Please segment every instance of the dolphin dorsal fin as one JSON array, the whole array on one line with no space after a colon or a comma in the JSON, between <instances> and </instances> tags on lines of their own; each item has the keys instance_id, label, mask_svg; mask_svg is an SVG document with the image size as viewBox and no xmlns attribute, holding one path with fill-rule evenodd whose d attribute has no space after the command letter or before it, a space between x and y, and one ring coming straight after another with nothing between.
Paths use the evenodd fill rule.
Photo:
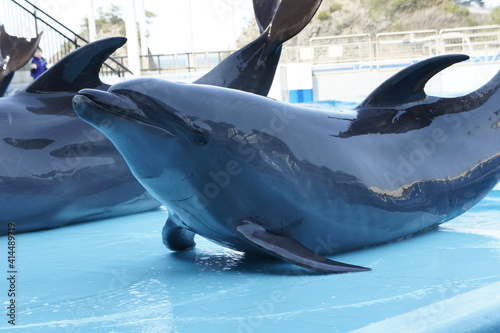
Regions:
<instances>
[{"instance_id":1,"label":"dolphin dorsal fin","mask_svg":"<svg viewBox=\"0 0 500 333\"><path fill-rule=\"evenodd\" d=\"M276 44L281 44L295 36L309 23L321 4L322 0L260 0L254 0L254 10L261 33L268 30L269 38Z\"/></svg>"},{"instance_id":2,"label":"dolphin dorsal fin","mask_svg":"<svg viewBox=\"0 0 500 333\"><path fill-rule=\"evenodd\" d=\"M432 57L414 64L402 70L394 75L384 82L369 95L358 107L390 107L419 101L424 100L427 96L424 90L426 83L436 74L446 68L456 63L469 59L468 55L456 54Z\"/></svg>"},{"instance_id":3,"label":"dolphin dorsal fin","mask_svg":"<svg viewBox=\"0 0 500 333\"><path fill-rule=\"evenodd\" d=\"M114 37L95 41L79 48L67 55L55 64L25 89L29 93L62 92L77 92L82 89L87 88L96 88L103 84L98 76L102 65L109 56L117 49L126 43L126 38L122 37Z\"/></svg>"}]
</instances>

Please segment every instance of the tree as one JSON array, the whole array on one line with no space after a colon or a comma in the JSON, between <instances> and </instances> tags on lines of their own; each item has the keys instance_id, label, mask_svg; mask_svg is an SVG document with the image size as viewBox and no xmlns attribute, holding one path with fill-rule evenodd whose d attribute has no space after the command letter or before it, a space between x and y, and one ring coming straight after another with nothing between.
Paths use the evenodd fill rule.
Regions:
<instances>
[{"instance_id":1,"label":"tree","mask_svg":"<svg viewBox=\"0 0 500 333\"><path fill-rule=\"evenodd\" d=\"M490 23L493 24L500 24L500 7L497 7L493 9L490 14Z\"/></svg>"},{"instance_id":2,"label":"tree","mask_svg":"<svg viewBox=\"0 0 500 333\"><path fill-rule=\"evenodd\" d=\"M466 6L470 6L474 4L474 3L478 5L478 6L482 8L485 5L484 0L456 0L454 1L460 5Z\"/></svg>"},{"instance_id":3,"label":"tree","mask_svg":"<svg viewBox=\"0 0 500 333\"><path fill-rule=\"evenodd\" d=\"M98 9L99 17L95 21L96 28L97 34L99 38L109 37L108 34L116 35L117 32L120 35L125 35L125 23L122 17L122 10L120 6L112 5L110 9L106 11L101 7ZM146 24L152 24L151 19L155 18L156 14L147 10L145 12L146 20ZM86 34L88 31L88 26L89 22L88 18L84 18L84 22L81 26L84 32L82 34ZM146 36L148 36L150 32L146 31Z\"/></svg>"}]
</instances>

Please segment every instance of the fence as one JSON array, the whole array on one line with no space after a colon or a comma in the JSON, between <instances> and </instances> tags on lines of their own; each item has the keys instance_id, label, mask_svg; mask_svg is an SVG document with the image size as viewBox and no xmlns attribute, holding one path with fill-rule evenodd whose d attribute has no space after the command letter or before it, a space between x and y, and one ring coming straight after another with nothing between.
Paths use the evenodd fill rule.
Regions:
<instances>
[{"instance_id":1,"label":"fence","mask_svg":"<svg viewBox=\"0 0 500 333\"><path fill-rule=\"evenodd\" d=\"M285 56L285 59L294 59L300 62L310 62L314 65L320 67L324 65L335 66L340 70L384 69L402 65L417 60L438 55L454 53L466 53L475 61L500 62L500 26L480 26L473 27L437 30L428 30L387 33L381 33L374 36L364 34L345 36L337 36L311 39L309 47L295 48L286 48L286 53L292 56ZM312 56L300 57L295 56L299 53L298 48L301 54L308 54Z\"/></svg>"},{"instance_id":2,"label":"fence","mask_svg":"<svg viewBox=\"0 0 500 333\"><path fill-rule=\"evenodd\" d=\"M411 31L390 33L382 33L375 35L363 34L323 37L311 38L308 47L284 47L281 63L296 63L307 62L312 64L320 73L322 67L334 68L339 71L346 70L382 70L390 68L406 66L417 60L437 55L453 53L466 53L475 61L500 62L500 26L494 25L451 29ZM190 72L206 70L213 67L232 52L213 52L142 56L143 62L143 74L160 74L164 72Z\"/></svg>"},{"instance_id":3,"label":"fence","mask_svg":"<svg viewBox=\"0 0 500 333\"><path fill-rule=\"evenodd\" d=\"M160 74L164 72L171 73L204 71L213 68L232 53L232 51L218 51L214 52L203 52L178 54L142 55L141 58L142 68L143 74L153 75L154 74Z\"/></svg>"}]
</instances>

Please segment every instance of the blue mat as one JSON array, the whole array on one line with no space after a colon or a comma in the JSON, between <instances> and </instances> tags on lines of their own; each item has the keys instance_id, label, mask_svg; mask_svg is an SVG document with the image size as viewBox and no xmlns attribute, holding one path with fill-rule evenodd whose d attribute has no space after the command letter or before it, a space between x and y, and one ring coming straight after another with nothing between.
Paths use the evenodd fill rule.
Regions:
<instances>
[{"instance_id":1,"label":"blue mat","mask_svg":"<svg viewBox=\"0 0 500 333\"><path fill-rule=\"evenodd\" d=\"M46 231L16 235L16 271L15 326L8 323L8 285L2 282L0 293L4 309L0 321L0 331L29 332L329 332L500 332L500 191L496 190L469 212L435 230L398 242L331 257L336 260L373 268L371 272L334 275L322 275L275 260L251 257L218 246L200 237L196 238L198 245L195 250L181 253L170 252L162 244L160 235L167 213L162 210ZM7 239L0 238L2 268L7 277Z\"/></svg>"}]
</instances>

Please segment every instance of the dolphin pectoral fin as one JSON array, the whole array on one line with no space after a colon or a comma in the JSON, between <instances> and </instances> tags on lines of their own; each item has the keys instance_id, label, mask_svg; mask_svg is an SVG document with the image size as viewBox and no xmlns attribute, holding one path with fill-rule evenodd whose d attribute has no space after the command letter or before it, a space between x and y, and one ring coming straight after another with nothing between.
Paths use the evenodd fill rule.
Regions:
<instances>
[{"instance_id":1,"label":"dolphin pectoral fin","mask_svg":"<svg viewBox=\"0 0 500 333\"><path fill-rule=\"evenodd\" d=\"M433 57L416 63L402 70L384 82L369 95L358 107L391 107L423 100L427 97L424 88L427 82L436 74L446 68L456 63L469 59L468 55L456 54L445 55Z\"/></svg>"},{"instance_id":2,"label":"dolphin pectoral fin","mask_svg":"<svg viewBox=\"0 0 500 333\"><path fill-rule=\"evenodd\" d=\"M267 23L267 29L270 29L269 34L269 38L276 44L281 44L297 35L309 23L321 4L323 0L283 0L278 4L273 0L270 4L268 0L254 0L254 9L260 26ZM270 21L269 19L270 14L275 14Z\"/></svg>"},{"instance_id":3,"label":"dolphin pectoral fin","mask_svg":"<svg viewBox=\"0 0 500 333\"><path fill-rule=\"evenodd\" d=\"M316 271L328 273L336 273L355 272L368 271L371 269L363 267L346 264L330 260L312 251L304 246L296 240L285 236L281 236L270 233L260 225L249 220L243 220L232 225L236 232L240 237L254 246L273 256L294 264Z\"/></svg>"},{"instance_id":4,"label":"dolphin pectoral fin","mask_svg":"<svg viewBox=\"0 0 500 333\"><path fill-rule=\"evenodd\" d=\"M180 226L175 222L173 217L169 216L163 228L162 233L162 240L164 245L168 248L173 251L179 251L188 250L196 246L194 239L195 233L192 232Z\"/></svg>"}]
</instances>

